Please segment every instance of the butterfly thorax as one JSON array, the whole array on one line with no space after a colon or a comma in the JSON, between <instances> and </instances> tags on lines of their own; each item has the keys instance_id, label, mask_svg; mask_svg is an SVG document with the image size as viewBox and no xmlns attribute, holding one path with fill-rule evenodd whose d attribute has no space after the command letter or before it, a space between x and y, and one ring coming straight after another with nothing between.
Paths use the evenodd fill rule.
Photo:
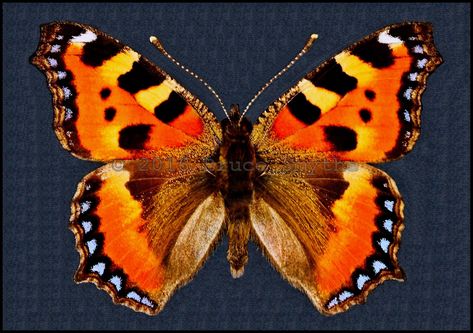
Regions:
<instances>
[{"instance_id":1,"label":"butterfly thorax","mask_svg":"<svg viewBox=\"0 0 473 333\"><path fill-rule=\"evenodd\" d=\"M233 105L230 118L224 119L221 124L223 133L223 139L219 151L219 171L217 175L217 182L225 203L227 232L229 239L228 259L230 264L233 277L239 277L243 272L244 267L247 261L247 244L249 237L250 230L249 217L249 207L253 194L254 184L254 180L256 173L256 165L255 150L251 142L250 137L252 129L252 124L248 119L244 118L240 120L240 115L238 105Z\"/></svg>"}]
</instances>

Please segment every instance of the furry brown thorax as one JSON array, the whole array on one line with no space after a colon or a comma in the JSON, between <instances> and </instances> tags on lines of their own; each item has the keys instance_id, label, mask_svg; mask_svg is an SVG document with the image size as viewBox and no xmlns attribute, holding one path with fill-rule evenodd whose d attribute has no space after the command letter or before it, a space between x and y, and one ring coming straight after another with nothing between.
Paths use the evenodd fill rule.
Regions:
<instances>
[{"instance_id":1,"label":"furry brown thorax","mask_svg":"<svg viewBox=\"0 0 473 333\"><path fill-rule=\"evenodd\" d=\"M256 159L254 147L250 140L252 125L248 118L243 118L240 122L240 114L238 105L232 105L230 117L221 122L223 137L219 153L219 161L220 167L217 175L217 182L224 199L226 211L226 227L229 243L227 258L230 264L232 276L235 278L240 277L244 271L244 267L248 260L247 244L249 239L250 231L250 223L249 206L251 202L253 194L255 177L257 176L256 167Z\"/></svg>"}]
</instances>

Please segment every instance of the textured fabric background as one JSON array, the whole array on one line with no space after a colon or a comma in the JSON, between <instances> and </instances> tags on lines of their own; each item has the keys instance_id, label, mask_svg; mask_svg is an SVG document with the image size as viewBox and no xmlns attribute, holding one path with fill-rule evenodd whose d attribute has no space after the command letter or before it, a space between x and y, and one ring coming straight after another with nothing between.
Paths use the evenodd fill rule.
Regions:
<instances>
[{"instance_id":1,"label":"textured fabric background","mask_svg":"<svg viewBox=\"0 0 473 333\"><path fill-rule=\"evenodd\" d=\"M3 327L12 329L375 329L468 329L470 325L470 193L470 121L470 24L470 4L113 4L11 4L3 4L3 140L4 144L3 199ZM237 281L231 278L225 257L226 241L220 245L194 280L175 294L160 315L150 317L113 304L110 297L91 284L76 285L72 279L79 260L72 233L67 228L70 211L70 201L81 178L99 165L74 158L61 148L51 128L52 116L51 98L44 76L27 61L35 50L39 39L39 25L54 20L71 20L94 25L132 47L161 66L204 100L222 118L222 113L213 97L195 80L187 76L158 53L148 42L148 37L155 33L173 55L205 78L221 95L226 104L235 103L246 104L257 90L298 52L310 34L316 32L321 36L309 54L269 89L252 109L251 116L254 120L268 104L315 66L338 51L384 25L409 20L423 20L433 22L435 43L446 61L430 78L423 100L422 135L413 152L399 161L381 165L395 180L406 201L406 226L399 255L400 262L408 277L405 283L390 281L376 289L365 304L333 317L324 317L316 311L306 296L283 281L255 246L250 246L250 260L244 276Z\"/></svg>"}]
</instances>

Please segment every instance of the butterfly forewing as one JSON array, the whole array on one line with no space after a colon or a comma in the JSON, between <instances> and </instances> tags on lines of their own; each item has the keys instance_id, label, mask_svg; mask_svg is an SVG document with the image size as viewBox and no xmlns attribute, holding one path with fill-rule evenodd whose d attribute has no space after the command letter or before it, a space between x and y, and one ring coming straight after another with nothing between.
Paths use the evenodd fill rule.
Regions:
<instances>
[{"instance_id":1,"label":"butterfly forewing","mask_svg":"<svg viewBox=\"0 0 473 333\"><path fill-rule=\"evenodd\" d=\"M124 44L96 29L90 26L76 23L58 23L45 24L41 28L41 38L38 49L31 59L33 64L46 74L53 99L53 105L55 113L54 128L59 139L63 146L77 157L100 161L109 161L115 159L133 159L145 157L186 155L190 158L205 158L214 151L220 134L218 123L215 118L202 103L162 70Z\"/></svg>"},{"instance_id":2,"label":"butterfly forewing","mask_svg":"<svg viewBox=\"0 0 473 333\"><path fill-rule=\"evenodd\" d=\"M429 23L403 23L385 27L347 48L308 74L295 86L290 89L269 107L267 111L260 117L253 133L253 138L261 157L267 161L275 161L329 158L365 162L381 162L398 158L410 151L419 136L420 128L421 95L425 88L427 77L442 61L433 43L432 29Z\"/></svg>"}]
</instances>

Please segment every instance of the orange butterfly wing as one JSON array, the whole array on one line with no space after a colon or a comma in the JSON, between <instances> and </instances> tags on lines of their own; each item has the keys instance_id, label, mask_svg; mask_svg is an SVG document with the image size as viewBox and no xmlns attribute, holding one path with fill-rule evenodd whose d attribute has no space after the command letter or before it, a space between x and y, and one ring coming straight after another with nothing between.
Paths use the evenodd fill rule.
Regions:
<instances>
[{"instance_id":1,"label":"orange butterfly wing","mask_svg":"<svg viewBox=\"0 0 473 333\"><path fill-rule=\"evenodd\" d=\"M223 197L215 191L207 174L200 164L174 165L164 165L157 169L140 161L128 161L119 166L110 163L90 173L79 184L72 203L72 214L69 226L76 236L76 247L80 254L80 264L75 276L76 282L92 282L111 295L115 303L125 305L137 311L153 315L160 311L176 289L191 279L202 265L217 241L224 221Z\"/></svg>"},{"instance_id":2,"label":"orange butterfly wing","mask_svg":"<svg viewBox=\"0 0 473 333\"><path fill-rule=\"evenodd\" d=\"M314 70L269 107L256 125L253 138L261 157L269 162L276 158L272 152L277 151L283 156L292 156L297 159L331 158L364 162L380 162L399 158L411 150L420 133L421 96L425 88L427 76L443 61L433 45L431 25L426 23L404 23L385 27L349 47Z\"/></svg>"},{"instance_id":3,"label":"orange butterfly wing","mask_svg":"<svg viewBox=\"0 0 473 333\"><path fill-rule=\"evenodd\" d=\"M164 72L133 50L90 26L74 23L51 23L41 27L41 42L31 61L45 73L53 96L54 128L62 145L77 157L99 161L124 159L129 161L114 161L90 173L79 184L73 200L70 227L76 237L76 247L80 254L80 264L75 276L76 282L92 282L110 294L115 302L149 314L155 314L160 311L174 291L189 280L201 266L218 238L224 219L223 201L199 162L213 154L221 135L220 125L204 105ZM184 159L195 163L183 163Z\"/></svg>"},{"instance_id":4,"label":"orange butterfly wing","mask_svg":"<svg viewBox=\"0 0 473 333\"><path fill-rule=\"evenodd\" d=\"M404 274L397 261L397 253L403 228L403 202L395 183L387 174L371 166L345 162L333 162L324 164L293 164L274 166L257 182L255 203L251 207L253 231L256 239L278 271L292 284L306 293L320 312L330 315L346 310L352 305L364 302L369 292L386 279L403 280Z\"/></svg>"},{"instance_id":5,"label":"orange butterfly wing","mask_svg":"<svg viewBox=\"0 0 473 333\"><path fill-rule=\"evenodd\" d=\"M30 61L46 74L52 95L55 114L54 121L54 128L59 139L63 146L77 157L100 161L109 161L115 159L132 159L144 157L185 155L189 158L204 158L212 153L220 135L219 125L215 118L201 102L182 87L172 78L139 54L118 41L90 26L74 23L60 23L45 24L41 28L41 39L37 51Z\"/></svg>"},{"instance_id":6,"label":"orange butterfly wing","mask_svg":"<svg viewBox=\"0 0 473 333\"><path fill-rule=\"evenodd\" d=\"M404 275L398 264L396 255L403 227L403 201L394 181L384 172L368 165L344 162L380 162L399 158L411 150L419 135L420 125L421 95L425 88L427 77L442 61L433 43L431 25L426 23L404 23L383 28L343 51L314 70L269 107L254 127L253 138L259 157L269 165L256 184L256 199L251 209L253 230L256 238L275 267L292 284L305 292L323 314L334 314L345 310L352 305L364 302L369 292L386 279L402 280ZM293 165L293 161L307 161L307 164Z\"/></svg>"}]
</instances>

